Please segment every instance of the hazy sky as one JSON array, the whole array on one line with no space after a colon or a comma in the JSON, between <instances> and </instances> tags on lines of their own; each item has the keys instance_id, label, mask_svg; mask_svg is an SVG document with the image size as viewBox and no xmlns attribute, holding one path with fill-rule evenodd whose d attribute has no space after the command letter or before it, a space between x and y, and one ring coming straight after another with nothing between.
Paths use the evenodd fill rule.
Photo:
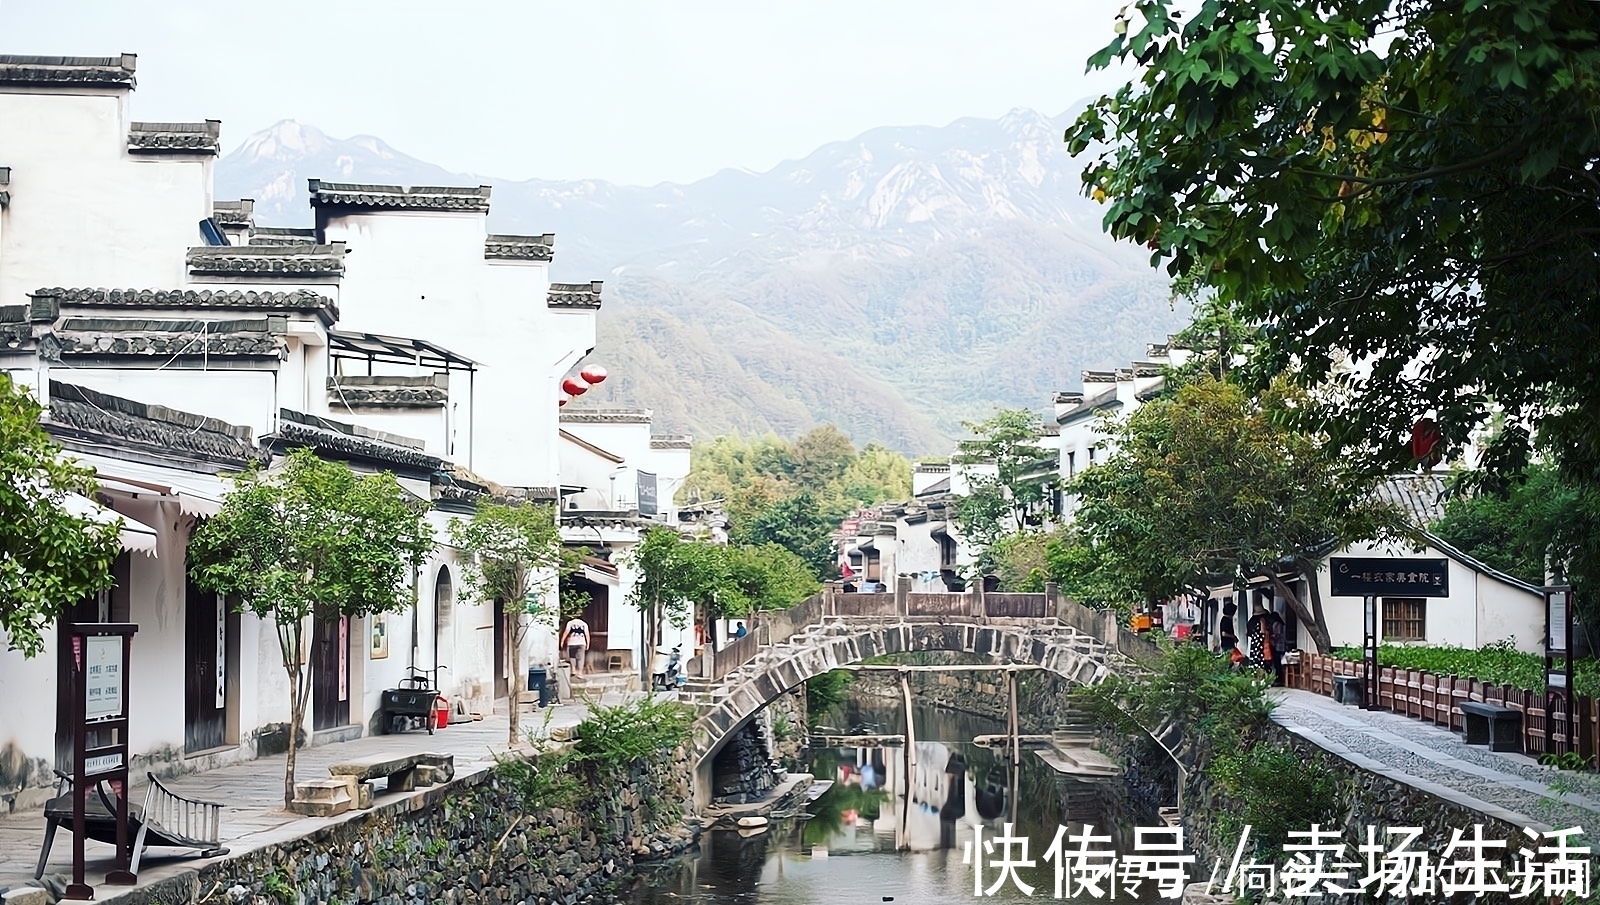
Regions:
<instances>
[{"instance_id":1,"label":"hazy sky","mask_svg":"<svg viewBox=\"0 0 1600 905\"><path fill-rule=\"evenodd\" d=\"M1123 76L1083 72L1086 57L1111 39L1114 14L1127 0L897 2L621 0L518 2L320 0L0 0L0 53L94 56L139 53L134 117L154 121L222 120L225 150L283 118L315 125L337 138L374 134L400 150L456 171L511 178L596 178L631 184L694 180L731 165L759 170L880 125L943 125L962 116L996 117L1019 105L1055 115L1080 98L1111 90Z\"/></svg>"}]
</instances>

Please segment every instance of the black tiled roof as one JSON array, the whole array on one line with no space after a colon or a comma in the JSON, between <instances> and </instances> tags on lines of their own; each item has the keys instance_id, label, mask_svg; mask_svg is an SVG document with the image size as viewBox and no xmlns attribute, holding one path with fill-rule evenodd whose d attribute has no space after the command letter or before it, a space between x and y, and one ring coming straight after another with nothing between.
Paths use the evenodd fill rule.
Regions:
<instances>
[{"instance_id":1,"label":"black tiled roof","mask_svg":"<svg viewBox=\"0 0 1600 905\"><path fill-rule=\"evenodd\" d=\"M551 261L553 256L554 233L548 233L540 235L530 236L506 235L490 235L486 238L484 255L486 259L499 259L545 261Z\"/></svg>"},{"instance_id":2,"label":"black tiled roof","mask_svg":"<svg viewBox=\"0 0 1600 905\"><path fill-rule=\"evenodd\" d=\"M186 261L190 273L196 275L328 276L341 276L344 272L345 247L343 241L325 245L299 244L276 245L212 246L193 247L187 250Z\"/></svg>"},{"instance_id":3,"label":"black tiled roof","mask_svg":"<svg viewBox=\"0 0 1600 905\"><path fill-rule=\"evenodd\" d=\"M601 302L602 281L593 281L589 283L550 283L546 306L556 308L573 308L600 309Z\"/></svg>"},{"instance_id":4,"label":"black tiled roof","mask_svg":"<svg viewBox=\"0 0 1600 905\"><path fill-rule=\"evenodd\" d=\"M437 187L338 183L309 179L308 187L312 207L335 207L403 210L446 210L488 212L491 187L486 185L475 187L448 186Z\"/></svg>"},{"instance_id":5,"label":"black tiled roof","mask_svg":"<svg viewBox=\"0 0 1600 905\"><path fill-rule=\"evenodd\" d=\"M169 123L135 122L131 124L128 140L128 150L133 153L167 153L216 155L220 150L220 121L208 120L201 123Z\"/></svg>"},{"instance_id":6,"label":"black tiled roof","mask_svg":"<svg viewBox=\"0 0 1600 905\"><path fill-rule=\"evenodd\" d=\"M85 434L146 452L185 455L242 467L251 463L264 463L269 456L252 442L250 429L194 414L114 396L74 385L51 381L49 414L45 426L54 434Z\"/></svg>"},{"instance_id":7,"label":"black tiled roof","mask_svg":"<svg viewBox=\"0 0 1600 905\"><path fill-rule=\"evenodd\" d=\"M73 84L133 87L135 83L136 55L123 54L116 57L81 57L0 55L0 84L49 85Z\"/></svg>"}]
</instances>

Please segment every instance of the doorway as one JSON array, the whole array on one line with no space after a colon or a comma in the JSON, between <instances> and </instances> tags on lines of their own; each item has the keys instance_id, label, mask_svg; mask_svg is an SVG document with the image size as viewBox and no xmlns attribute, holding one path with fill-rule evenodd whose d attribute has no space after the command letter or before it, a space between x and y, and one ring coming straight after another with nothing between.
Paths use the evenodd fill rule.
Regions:
<instances>
[{"instance_id":1,"label":"doorway","mask_svg":"<svg viewBox=\"0 0 1600 905\"><path fill-rule=\"evenodd\" d=\"M436 671L434 678L436 687L440 687L441 679L437 672L441 667L448 672L452 665L454 648L453 617L454 594L452 578L448 566L441 566L436 576L434 592L434 634L433 641L434 651L433 664Z\"/></svg>"},{"instance_id":2,"label":"doorway","mask_svg":"<svg viewBox=\"0 0 1600 905\"><path fill-rule=\"evenodd\" d=\"M236 648L237 616L229 612L225 597L201 589L191 581L187 583L185 607L185 753L190 754L224 746L228 741L228 696L229 650Z\"/></svg>"},{"instance_id":3,"label":"doorway","mask_svg":"<svg viewBox=\"0 0 1600 905\"><path fill-rule=\"evenodd\" d=\"M315 615L310 661L311 670L313 730L320 731L345 726L350 723L349 692L349 618L334 611L320 611Z\"/></svg>"}]
</instances>

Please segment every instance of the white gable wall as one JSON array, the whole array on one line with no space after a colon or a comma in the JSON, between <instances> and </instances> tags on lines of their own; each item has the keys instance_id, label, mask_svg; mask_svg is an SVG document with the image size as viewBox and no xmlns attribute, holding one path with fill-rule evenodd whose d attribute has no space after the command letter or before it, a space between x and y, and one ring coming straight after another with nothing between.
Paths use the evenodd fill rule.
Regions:
<instances>
[{"instance_id":1,"label":"white gable wall","mask_svg":"<svg viewBox=\"0 0 1600 905\"><path fill-rule=\"evenodd\" d=\"M1449 568L1450 597L1426 599L1425 624L1426 645L1476 648L1509 638L1518 650L1542 654L1544 637L1543 601L1542 596L1478 571L1450 557ZM1330 575L1326 562L1317 577L1324 604L1332 644L1359 647L1363 639L1363 601L1359 598L1330 597ZM1337 556L1449 559L1445 553L1429 546L1420 552L1404 544L1355 544L1340 551Z\"/></svg>"}]
</instances>

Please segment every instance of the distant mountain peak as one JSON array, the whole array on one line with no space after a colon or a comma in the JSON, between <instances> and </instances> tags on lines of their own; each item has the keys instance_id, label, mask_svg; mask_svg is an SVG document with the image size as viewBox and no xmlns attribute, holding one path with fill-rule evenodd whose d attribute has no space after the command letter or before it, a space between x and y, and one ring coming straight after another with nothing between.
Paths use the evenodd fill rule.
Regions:
<instances>
[{"instance_id":1,"label":"distant mountain peak","mask_svg":"<svg viewBox=\"0 0 1600 905\"><path fill-rule=\"evenodd\" d=\"M559 235L551 278L570 282L611 277L604 356L637 372L607 383L608 400L656 408L662 429L705 436L724 430L787 430L826 419L855 432L857 441L887 441L911 452L934 452L960 432L960 420L984 418L996 405L1039 407L1083 370L1123 366L1184 319L1168 305L1168 288L1137 247L1113 243L1098 227L1103 211L1081 195L1081 163L1068 155L1061 133L1073 109L1054 117L1020 106L997 118L962 118L944 126L880 126L759 172L731 166L694 182L629 187L600 180L503 180L458 174L405 154L372 135L340 139L291 118L252 136L217 165L218 198L253 197L260 225L308 226L312 218L305 194L307 178L403 185L494 185L490 232ZM726 349L731 377L703 371L696 357L665 355L657 340ZM730 398L751 400L739 419L730 420Z\"/></svg>"}]
</instances>

